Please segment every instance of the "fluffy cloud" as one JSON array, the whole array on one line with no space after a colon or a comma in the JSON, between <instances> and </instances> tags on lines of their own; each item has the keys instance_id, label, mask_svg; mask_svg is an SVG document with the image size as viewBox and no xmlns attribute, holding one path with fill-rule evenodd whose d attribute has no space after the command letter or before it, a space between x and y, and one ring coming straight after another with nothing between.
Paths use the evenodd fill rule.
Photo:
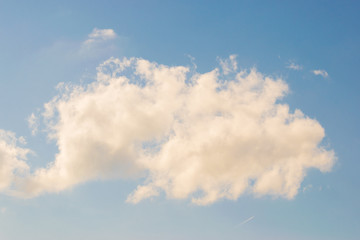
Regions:
<instances>
[{"instance_id":1,"label":"fluffy cloud","mask_svg":"<svg viewBox=\"0 0 360 240\"><path fill-rule=\"evenodd\" d=\"M25 161L26 157L30 150L23 148L17 146L18 141L21 144L25 144L24 138L20 137L21 138L16 138L14 133L0 129L0 192L8 191L11 185L16 177L15 173L20 174L28 171L28 166Z\"/></svg>"},{"instance_id":2,"label":"fluffy cloud","mask_svg":"<svg viewBox=\"0 0 360 240\"><path fill-rule=\"evenodd\" d=\"M244 72L235 72L237 68L235 57L220 62L223 68L222 75L218 68L203 74L190 74L188 68L183 66L169 67L138 58L110 59L98 67L97 81L85 86L62 84L60 93L45 105L44 117L50 138L56 141L59 151L51 164L17 181L17 192L26 197L35 196L44 192L56 192L64 190L83 182L95 179L122 178L141 178L145 181L129 195L127 201L133 203L165 193L167 198L178 199L191 199L195 204L206 205L223 198L236 199L245 192L258 196L267 195L279 196L291 199L296 195L308 168L316 168L323 172L330 171L335 159L333 151L322 148L320 144L324 136L324 130L318 122L305 116L300 110L290 111L288 105L279 101L288 92L288 85L282 80L265 76L254 69ZM229 71L236 73L232 78L228 76Z\"/></svg>"},{"instance_id":3,"label":"fluffy cloud","mask_svg":"<svg viewBox=\"0 0 360 240\"><path fill-rule=\"evenodd\" d=\"M324 70L323 70L317 69L319 70L315 70L311 71L314 73L312 74L319 75L325 78L328 77L328 73Z\"/></svg>"}]
</instances>

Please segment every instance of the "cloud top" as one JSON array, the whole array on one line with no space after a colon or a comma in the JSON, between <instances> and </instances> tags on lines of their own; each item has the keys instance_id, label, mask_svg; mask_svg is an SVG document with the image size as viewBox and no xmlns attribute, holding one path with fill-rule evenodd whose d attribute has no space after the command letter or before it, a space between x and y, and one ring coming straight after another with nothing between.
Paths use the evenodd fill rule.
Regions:
<instances>
[{"instance_id":1,"label":"cloud top","mask_svg":"<svg viewBox=\"0 0 360 240\"><path fill-rule=\"evenodd\" d=\"M308 168L316 168L323 172L330 171L335 159L334 152L323 148L320 144L324 136L324 130L317 121L306 116L300 110L290 111L289 106L281 101L288 91L288 85L282 80L263 75L255 69L237 72L236 57L232 56L227 60L220 61L223 71L216 68L206 73L189 73L189 68L184 66L167 66L139 58L109 59L98 67L97 81L87 85L63 84L58 95L45 105L43 115L50 138L56 141L59 150L54 161L44 168L38 169L24 177L19 177L16 182L16 190L19 195L26 197L36 196L45 192L59 192L90 180L116 178L139 178L145 180L127 198L127 202L134 203L165 193L166 197L172 199L190 199L193 203L201 205L210 204L221 199L236 199L244 193L250 193L256 196L269 195L292 198L296 195Z\"/></svg>"}]
</instances>

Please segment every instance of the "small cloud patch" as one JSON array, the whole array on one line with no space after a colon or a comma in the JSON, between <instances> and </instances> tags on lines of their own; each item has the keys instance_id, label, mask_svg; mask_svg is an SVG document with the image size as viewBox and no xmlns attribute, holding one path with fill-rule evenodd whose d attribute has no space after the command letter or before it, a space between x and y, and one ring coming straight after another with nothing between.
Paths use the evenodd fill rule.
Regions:
<instances>
[{"instance_id":1,"label":"small cloud patch","mask_svg":"<svg viewBox=\"0 0 360 240\"><path fill-rule=\"evenodd\" d=\"M117 36L117 35L113 29L102 29L94 28L92 32L88 35L88 39L83 43L86 45L88 45L104 41L115 39Z\"/></svg>"},{"instance_id":2,"label":"small cloud patch","mask_svg":"<svg viewBox=\"0 0 360 240\"><path fill-rule=\"evenodd\" d=\"M317 70L313 70L312 72L313 74L322 76L322 77L326 78L330 75L327 73L327 71L319 69Z\"/></svg>"},{"instance_id":3,"label":"small cloud patch","mask_svg":"<svg viewBox=\"0 0 360 240\"><path fill-rule=\"evenodd\" d=\"M297 64L293 61L289 61L286 67L289 69L295 70L298 71L303 69L303 67L301 65Z\"/></svg>"}]
</instances>

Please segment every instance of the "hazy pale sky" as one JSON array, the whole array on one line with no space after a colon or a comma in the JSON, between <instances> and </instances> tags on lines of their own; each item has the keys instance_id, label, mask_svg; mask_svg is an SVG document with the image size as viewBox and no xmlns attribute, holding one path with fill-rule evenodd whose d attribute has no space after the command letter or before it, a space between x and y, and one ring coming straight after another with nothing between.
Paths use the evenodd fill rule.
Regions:
<instances>
[{"instance_id":1,"label":"hazy pale sky","mask_svg":"<svg viewBox=\"0 0 360 240\"><path fill-rule=\"evenodd\" d=\"M27 239L106 239L153 240L164 239L277 239L357 239L360 234L359 150L360 142L359 83L358 70L360 62L360 3L352 1L224 1L0 1L0 239L8 240Z\"/></svg>"}]
</instances>

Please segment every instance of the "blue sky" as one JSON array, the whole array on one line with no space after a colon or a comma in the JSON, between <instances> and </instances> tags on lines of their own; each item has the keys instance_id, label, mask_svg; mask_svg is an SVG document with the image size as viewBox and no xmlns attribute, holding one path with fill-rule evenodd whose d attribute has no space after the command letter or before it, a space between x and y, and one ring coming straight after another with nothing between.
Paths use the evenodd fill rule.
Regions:
<instances>
[{"instance_id":1,"label":"blue sky","mask_svg":"<svg viewBox=\"0 0 360 240\"><path fill-rule=\"evenodd\" d=\"M359 98L360 30L359 4L355 1L135 1L35 1L0 1L0 112L0 144L0 209L0 239L10 239L217 239L357 239L360 234L359 181ZM96 75L102 65L106 76L107 67L127 68L123 75L149 84L149 90L129 90L109 82L103 84ZM290 109L286 116L299 121L289 138L287 125L251 125L258 119L245 111L246 107L272 119L277 117L268 113L281 105L288 105ZM218 81L232 82L235 78L240 82L258 81L255 87L269 90L270 96L242 86L225 85L224 96L217 91L209 93L190 86L202 86L202 81L210 84L213 76ZM279 162L276 151L283 151L304 167L304 176L281 175L290 160ZM196 160L187 159L188 148L202 141L202 135L221 157L200 153ZM84 130L95 129L99 137L86 145L88 137L80 131L85 124L82 119L104 122L109 121L110 130L101 124ZM194 162L208 167L195 172L205 178L181 178L182 169L191 170ZM246 190L232 194L239 181L233 173L238 166L240 177L249 181ZM171 76L184 77L195 85L177 85L175 79L168 89L164 84ZM153 151L149 161L146 150L132 151L133 141L144 143L147 150ZM111 117L124 112L131 116L129 121L111 123ZM45 106L55 97L51 108L58 112L47 120L44 116ZM148 104L141 93L159 104L160 108L149 108L145 115L141 115ZM191 200L204 193L207 197L212 190L216 192L214 199L198 202ZM165 77L157 79L152 77L162 63ZM101 107L97 111L83 107L91 101ZM133 175L132 164L141 165L145 170ZM290 150L300 146L314 145L311 151ZM55 169L66 169L71 177L63 178ZM222 187L222 179L216 173L230 181L229 189ZM90 165L87 161L88 154L100 154ZM223 148L219 139L225 135L230 143ZM295 109L299 109L308 117L292 116ZM114 61L135 57L128 65ZM266 178L269 169L277 169L279 173ZM140 107L140 115L124 109ZM116 104L111 107L106 96L113 96ZM247 94L259 94L259 100L247 98ZM114 146L115 155L101 149ZM270 76L272 87L265 85L265 76ZM258 165L256 172L246 168L253 163ZM174 90L189 91L185 94L171 95ZM26 161L19 155L30 148ZM218 68L218 76L204 75ZM255 135L258 128L271 135ZM335 156L315 154L320 149ZM29 127L29 118L34 113L33 128ZM10 132L16 134L17 144L13 144ZM113 145L114 142L130 142L130 145ZM264 154L269 156L265 163L259 160ZM86 89L76 93L76 86L82 86ZM211 110L218 104L214 114L202 111ZM173 162L178 155L183 165ZM230 97L230 90L242 92ZM244 77L236 77L241 70L245 72ZM79 111L71 115L71 106ZM62 91L55 87L64 82ZM37 173L38 169L44 169L44 175ZM35 126L39 127L37 133L32 135ZM50 118L56 128L51 129ZM10 151L19 153L14 158ZM142 199L137 204L135 195ZM227 136L226 127L232 129ZM213 185L205 181L208 176ZM211 99L228 99L222 102ZM112 57L112 62L102 63ZM289 88L287 93L282 82ZM232 64L236 60L237 70ZM272 97L278 101L266 100ZM176 116L183 120L176 122Z\"/></svg>"}]
</instances>

